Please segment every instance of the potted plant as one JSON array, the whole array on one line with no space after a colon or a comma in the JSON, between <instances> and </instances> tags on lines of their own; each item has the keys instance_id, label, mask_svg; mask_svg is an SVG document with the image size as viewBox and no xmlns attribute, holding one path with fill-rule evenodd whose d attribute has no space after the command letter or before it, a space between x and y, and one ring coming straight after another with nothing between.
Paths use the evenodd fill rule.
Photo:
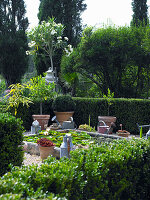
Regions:
<instances>
[{"instance_id":1,"label":"potted plant","mask_svg":"<svg viewBox=\"0 0 150 200\"><path fill-rule=\"evenodd\" d=\"M53 155L54 148L55 144L53 142L46 138L42 138L38 140L37 141L38 146L39 144L40 156L42 160L46 159L49 155Z\"/></svg>"},{"instance_id":2,"label":"potted plant","mask_svg":"<svg viewBox=\"0 0 150 200\"><path fill-rule=\"evenodd\" d=\"M47 85L45 78L40 75L41 76L34 77L32 78L27 86L30 92L29 94L30 98L34 101L35 100L40 102L40 109L39 107L40 114L38 115L32 115L33 119L38 121L40 125L42 130L46 129L50 116L49 114L43 114L42 103L46 100L54 97L56 93L55 90L55 83L48 83Z\"/></svg>"},{"instance_id":3,"label":"potted plant","mask_svg":"<svg viewBox=\"0 0 150 200\"><path fill-rule=\"evenodd\" d=\"M52 104L52 107L56 116L57 119L62 126L63 121L65 121L69 120L69 118L73 116L75 108L75 103L70 95L59 95L61 96L57 96L54 100Z\"/></svg>"},{"instance_id":4,"label":"potted plant","mask_svg":"<svg viewBox=\"0 0 150 200\"><path fill-rule=\"evenodd\" d=\"M110 127L112 124L113 123L117 122L116 121L116 117L112 116L109 116L110 112L110 106L114 103L112 101L114 97L114 93L111 93L110 89L108 87L108 91L107 95L103 95L103 97L106 101L108 106L108 111L107 112L108 116L98 116L98 121L103 121L107 124L106 125Z\"/></svg>"},{"instance_id":5,"label":"potted plant","mask_svg":"<svg viewBox=\"0 0 150 200\"><path fill-rule=\"evenodd\" d=\"M122 124L120 124L121 130L118 130L117 132L118 136L127 137L131 134L127 131L125 130L122 130Z\"/></svg>"}]
</instances>

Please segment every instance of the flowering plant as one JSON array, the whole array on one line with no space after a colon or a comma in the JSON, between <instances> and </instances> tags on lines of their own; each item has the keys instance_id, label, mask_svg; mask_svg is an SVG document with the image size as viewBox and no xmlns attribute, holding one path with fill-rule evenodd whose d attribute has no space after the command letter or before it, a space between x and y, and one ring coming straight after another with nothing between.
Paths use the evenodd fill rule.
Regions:
<instances>
[{"instance_id":1,"label":"flowering plant","mask_svg":"<svg viewBox=\"0 0 150 200\"><path fill-rule=\"evenodd\" d=\"M51 64L51 68L53 71L53 62L52 58L54 54L55 50L61 48L66 47L65 51L69 54L70 51L72 51L72 49L71 45L67 45L68 38L66 37L63 38L62 36L64 28L64 26L60 23L55 23L54 18L50 18L48 22L43 21L43 22L33 29L27 33L28 36L31 41L28 46L32 48L31 51L27 51L27 54L32 54L32 55L36 54L39 48L41 48L44 52L50 59Z\"/></svg>"},{"instance_id":2,"label":"flowering plant","mask_svg":"<svg viewBox=\"0 0 150 200\"><path fill-rule=\"evenodd\" d=\"M44 147L48 147L55 146L55 144L53 142L46 138L42 138L38 140L37 139L37 144L38 144Z\"/></svg>"}]
</instances>

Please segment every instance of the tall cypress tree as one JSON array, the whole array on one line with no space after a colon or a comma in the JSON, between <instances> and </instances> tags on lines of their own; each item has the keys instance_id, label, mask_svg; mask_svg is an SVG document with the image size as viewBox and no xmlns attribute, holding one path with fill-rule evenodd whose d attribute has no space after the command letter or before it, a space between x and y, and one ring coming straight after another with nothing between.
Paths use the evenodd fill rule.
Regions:
<instances>
[{"instance_id":1,"label":"tall cypress tree","mask_svg":"<svg viewBox=\"0 0 150 200\"><path fill-rule=\"evenodd\" d=\"M138 26L142 25L143 26L147 25L148 21L148 11L147 0L132 0L132 6L133 14L133 18L131 24L131 25Z\"/></svg>"},{"instance_id":2,"label":"tall cypress tree","mask_svg":"<svg viewBox=\"0 0 150 200\"><path fill-rule=\"evenodd\" d=\"M0 24L0 71L6 80L7 84L9 85L20 81L22 76L25 72L27 68L28 64L28 60L26 55L26 51L28 47L27 44L27 37L25 33L26 30L28 26L28 20L25 16L25 8L24 1L22 0L0 0L0 17L1 15Z\"/></svg>"},{"instance_id":3,"label":"tall cypress tree","mask_svg":"<svg viewBox=\"0 0 150 200\"><path fill-rule=\"evenodd\" d=\"M86 5L84 2L84 0L56 0L58 1L52 0L39 0L41 1L39 9L38 17L40 22L44 20L46 21L48 18L48 17L52 18L53 16L56 20L56 23L61 23L65 26L64 35L65 36L69 38L69 43L75 46L78 44L82 29L81 18L81 13L86 9Z\"/></svg>"}]
</instances>

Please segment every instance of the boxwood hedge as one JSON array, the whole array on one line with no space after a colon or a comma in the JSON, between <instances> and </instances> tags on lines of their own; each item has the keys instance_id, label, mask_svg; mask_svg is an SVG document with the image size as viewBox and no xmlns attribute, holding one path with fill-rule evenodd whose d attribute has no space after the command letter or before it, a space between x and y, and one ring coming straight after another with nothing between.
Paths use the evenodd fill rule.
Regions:
<instances>
[{"instance_id":1,"label":"boxwood hedge","mask_svg":"<svg viewBox=\"0 0 150 200\"><path fill-rule=\"evenodd\" d=\"M21 144L23 140L23 134L22 134L24 130L22 125L22 121L20 119L16 119L13 115L12 117L9 113L0 113L0 176L7 172L10 168L9 166L10 162L11 164L20 166L22 164L23 158L23 153L21 149L22 148L18 146L21 145Z\"/></svg>"},{"instance_id":2,"label":"boxwood hedge","mask_svg":"<svg viewBox=\"0 0 150 200\"><path fill-rule=\"evenodd\" d=\"M11 194L20 194L22 198L32 199L36 195L36 199L40 199L40 195L44 194L48 196L52 193L60 197L66 197L66 199L76 200L83 199L115 199L119 200L126 199L134 199L138 200L143 199L147 200L150 199L150 195L149 191L150 185L150 145L149 141L142 139L136 139L132 140L116 140L111 143L103 143L99 146L95 146L87 150L81 149L72 152L71 159L61 158L60 160L50 157L39 167L35 165L29 166L24 166L21 168L17 167L13 167L11 172L4 175L0 180L0 195Z\"/></svg>"}]
</instances>

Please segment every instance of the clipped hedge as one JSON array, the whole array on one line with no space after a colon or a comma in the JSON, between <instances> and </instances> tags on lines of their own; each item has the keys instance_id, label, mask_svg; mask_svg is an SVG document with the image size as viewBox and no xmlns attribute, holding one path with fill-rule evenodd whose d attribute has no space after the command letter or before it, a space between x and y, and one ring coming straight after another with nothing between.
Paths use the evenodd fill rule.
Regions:
<instances>
[{"instance_id":1,"label":"clipped hedge","mask_svg":"<svg viewBox=\"0 0 150 200\"><path fill-rule=\"evenodd\" d=\"M40 191L39 195L45 194L47 196L53 193L58 196L74 200L85 199L115 199L119 200L126 199L143 199L147 200L150 199L150 195L149 191L150 185L150 172L149 168L150 164L150 145L149 141L141 139L134 140L119 140L109 144L105 143L87 150L81 149L72 152L71 159L63 158L57 161L55 158L49 157L44 164L39 167L34 165L29 167L25 166L21 168L12 168L12 172L3 176L0 180L0 195L11 194L21 194L21 198L31 198Z\"/></svg>"},{"instance_id":2,"label":"clipped hedge","mask_svg":"<svg viewBox=\"0 0 150 200\"><path fill-rule=\"evenodd\" d=\"M113 104L110 107L110 115L113 116L117 117L117 121L116 124L119 129L120 129L119 125L123 123L123 129L128 130L130 133L135 134L139 134L139 131L136 124L137 123L141 124L139 125L146 124L150 124L150 100L144 99L133 99L117 98L113 100ZM102 98L74 98L76 105L78 105L76 108L74 116L75 121L78 126L82 123L87 123L88 125L89 114L91 121L91 125L97 127L98 120L98 116L107 116L107 101Z\"/></svg>"},{"instance_id":3,"label":"clipped hedge","mask_svg":"<svg viewBox=\"0 0 150 200\"><path fill-rule=\"evenodd\" d=\"M146 99L126 99L122 98L118 99L117 98L113 100L113 103L110 108L110 115L112 116L116 116L117 118L117 127L120 128L118 124L123 124L123 129L127 129L130 133L135 134L139 134L139 132L136 123L143 124L150 124L150 100ZM96 127L97 127L98 120L98 116L103 116L107 115L107 102L105 99L101 98L84 98L74 97L73 100L75 101L76 105L74 116L74 120L77 126L81 124L88 124L89 122L89 115L90 117L91 126ZM31 104L29 108L24 107L20 105L17 115L17 117L19 117L23 120L23 124L26 129L27 130L31 130L31 126L33 121L32 116L34 114L39 114L39 110L40 104L39 102L34 102L34 104ZM52 107L52 100L48 100L50 101L45 101L43 104L43 114L50 114L51 119L54 115ZM49 124L52 123L50 120ZM145 129L142 131L146 131Z\"/></svg>"},{"instance_id":4,"label":"clipped hedge","mask_svg":"<svg viewBox=\"0 0 150 200\"><path fill-rule=\"evenodd\" d=\"M23 140L23 133L22 135L24 128L23 130L22 121L19 119L17 119L13 116L8 113L0 113L0 176L7 172L10 168L9 165L10 163L14 165L20 166L22 164L23 158L23 153L21 149L22 148L18 146L21 145L21 144Z\"/></svg>"}]
</instances>

